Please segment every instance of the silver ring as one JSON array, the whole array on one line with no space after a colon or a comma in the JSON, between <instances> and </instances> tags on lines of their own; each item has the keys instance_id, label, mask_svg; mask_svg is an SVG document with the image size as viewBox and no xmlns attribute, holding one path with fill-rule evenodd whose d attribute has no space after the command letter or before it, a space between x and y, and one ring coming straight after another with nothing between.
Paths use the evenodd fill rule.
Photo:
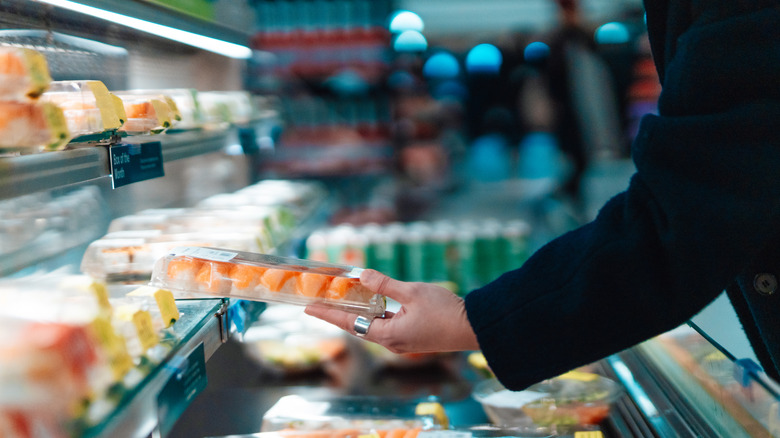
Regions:
<instances>
[{"instance_id":1,"label":"silver ring","mask_svg":"<svg viewBox=\"0 0 780 438\"><path fill-rule=\"evenodd\" d=\"M354 333L355 331L356 336L361 337L365 337L373 320L361 315L359 315L354 322L353 327Z\"/></svg>"}]
</instances>

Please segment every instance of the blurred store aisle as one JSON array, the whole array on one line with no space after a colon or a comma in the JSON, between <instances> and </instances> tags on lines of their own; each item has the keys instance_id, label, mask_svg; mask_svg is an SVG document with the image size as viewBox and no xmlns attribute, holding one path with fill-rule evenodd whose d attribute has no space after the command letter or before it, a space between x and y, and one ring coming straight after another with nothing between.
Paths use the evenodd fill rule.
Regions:
<instances>
[{"instance_id":1,"label":"blurred store aisle","mask_svg":"<svg viewBox=\"0 0 780 438\"><path fill-rule=\"evenodd\" d=\"M606 201L627 188L631 176L635 170L633 162L628 159L601 159L591 163L585 172L582 184L582 205L578 207L571 200L555 195L559 180L553 177L529 179L516 178L490 182L478 181L469 181L457 190L438 200L426 213L422 220L443 220L452 221L475 220L491 218L503 221L515 219L527 220L534 230L532 246L536 248L551 239L585 222L592 220Z\"/></svg>"}]
</instances>

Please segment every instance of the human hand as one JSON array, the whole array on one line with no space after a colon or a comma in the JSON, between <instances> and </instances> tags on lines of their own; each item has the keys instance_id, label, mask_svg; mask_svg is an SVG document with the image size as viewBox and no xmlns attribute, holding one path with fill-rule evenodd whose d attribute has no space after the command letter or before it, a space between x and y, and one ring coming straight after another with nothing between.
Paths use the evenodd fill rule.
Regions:
<instances>
[{"instance_id":1,"label":"human hand","mask_svg":"<svg viewBox=\"0 0 780 438\"><path fill-rule=\"evenodd\" d=\"M377 343L395 353L411 353L478 350L479 346L475 335L467 318L464 301L447 289L433 284L414 282L404 282L393 279L374 270L366 269L362 274L360 280L362 285L375 292L397 301L402 307L397 313L387 312L384 318L374 318L364 339ZM333 324L354 335L353 325L358 315L318 304L306 306L305 313Z\"/></svg>"}]
</instances>

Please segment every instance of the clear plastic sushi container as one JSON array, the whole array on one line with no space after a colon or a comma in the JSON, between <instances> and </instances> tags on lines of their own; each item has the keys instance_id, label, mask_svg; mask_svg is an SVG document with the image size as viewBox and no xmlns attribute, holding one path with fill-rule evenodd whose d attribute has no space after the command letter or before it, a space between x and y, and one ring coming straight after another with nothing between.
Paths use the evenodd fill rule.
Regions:
<instances>
[{"instance_id":1,"label":"clear plastic sushi container","mask_svg":"<svg viewBox=\"0 0 780 438\"><path fill-rule=\"evenodd\" d=\"M362 438L500 438L547 438L560 437L571 438L572 435L560 435L552 433L541 428L501 428L481 425L448 429L424 429L419 426L408 426L402 423L396 428L393 421L385 422L381 421L375 422L368 421L358 424L362 428L352 427L330 430L302 430L296 429L233 435L219 437L215 436L208 438Z\"/></svg>"},{"instance_id":2,"label":"clear plastic sushi container","mask_svg":"<svg viewBox=\"0 0 780 438\"><path fill-rule=\"evenodd\" d=\"M114 95L118 96L122 101L127 119L121 130L133 135L138 134L155 134L160 133L171 127L175 121L174 116L174 111L163 96L150 97L143 95L137 95L132 92L120 91L115 91Z\"/></svg>"},{"instance_id":3,"label":"clear plastic sushi container","mask_svg":"<svg viewBox=\"0 0 780 438\"><path fill-rule=\"evenodd\" d=\"M215 246L245 251L257 251L256 240L247 234L237 233L190 233L168 234L158 230L142 230L140 231L124 231L109 233L99 239L92 242L87 248L81 262L81 271L93 278L112 283L147 283L150 279L155 262L176 247L185 246Z\"/></svg>"},{"instance_id":4,"label":"clear plastic sushi container","mask_svg":"<svg viewBox=\"0 0 780 438\"><path fill-rule=\"evenodd\" d=\"M389 397L356 396L334 397L305 397L297 395L289 395L280 398L263 416L261 432L297 431L302 432L308 431L333 432L340 431L343 438L382 431L390 436L396 436L387 431L399 431L421 430L425 420L416 414L418 402ZM398 438L402 437L403 433L398 433Z\"/></svg>"},{"instance_id":5,"label":"clear plastic sushi container","mask_svg":"<svg viewBox=\"0 0 780 438\"><path fill-rule=\"evenodd\" d=\"M59 150L64 148L72 137L68 128L66 120L61 108L49 102L26 102L0 101L0 150L35 152Z\"/></svg>"},{"instance_id":6,"label":"clear plastic sushi container","mask_svg":"<svg viewBox=\"0 0 780 438\"><path fill-rule=\"evenodd\" d=\"M351 266L316 262L294 258L216 248L179 247L155 263L150 285L157 287L213 296L230 297L258 301L277 302L300 305L306 305L318 303L354 313L383 317L385 309L385 298L360 285L359 276L363 269Z\"/></svg>"},{"instance_id":7,"label":"clear plastic sushi container","mask_svg":"<svg viewBox=\"0 0 780 438\"><path fill-rule=\"evenodd\" d=\"M239 232L252 236L256 239L258 248L262 251L270 251L285 238L286 232L290 227L289 222L282 217L278 208L257 206L250 206L234 209L191 209L177 215L173 215L168 218L165 229L170 232L186 232L202 230Z\"/></svg>"},{"instance_id":8,"label":"clear plastic sushi container","mask_svg":"<svg viewBox=\"0 0 780 438\"><path fill-rule=\"evenodd\" d=\"M133 90L132 93L145 94L150 96L159 95L164 96L169 105L174 109L176 123L174 124L175 130L188 130L202 128L204 119L198 99L198 90L187 88L170 88L168 89L140 90Z\"/></svg>"},{"instance_id":9,"label":"clear plastic sushi container","mask_svg":"<svg viewBox=\"0 0 780 438\"><path fill-rule=\"evenodd\" d=\"M488 379L475 386L472 396L481 403L488 417L496 426L526 426L530 424L552 428L558 431L564 431L577 427L598 425L609 415L612 404L623 394L621 386L614 381L596 374L574 371L535 384L522 391L509 391L496 379Z\"/></svg>"},{"instance_id":10,"label":"clear plastic sushi container","mask_svg":"<svg viewBox=\"0 0 780 438\"><path fill-rule=\"evenodd\" d=\"M38 99L48 87L52 80L46 59L40 52L32 49L8 46L0 46L0 101L21 101L25 102Z\"/></svg>"},{"instance_id":11,"label":"clear plastic sushi container","mask_svg":"<svg viewBox=\"0 0 780 438\"><path fill-rule=\"evenodd\" d=\"M251 121L256 113L250 93L243 91L203 91L198 94L198 101L202 110L206 123L214 128L224 124L245 124Z\"/></svg>"},{"instance_id":12,"label":"clear plastic sushi container","mask_svg":"<svg viewBox=\"0 0 780 438\"><path fill-rule=\"evenodd\" d=\"M102 82L94 80L85 80L81 81L55 81L51 83L49 90L44 93L40 100L55 104L62 109L70 132L75 137L117 130L122 126L122 122L115 108L113 99L107 88Z\"/></svg>"},{"instance_id":13,"label":"clear plastic sushi container","mask_svg":"<svg viewBox=\"0 0 780 438\"><path fill-rule=\"evenodd\" d=\"M275 218L277 213L274 208L249 207L241 210L229 210L225 209L215 210L192 208L153 209L114 219L109 226L109 232L128 231L157 230L169 234L197 233L208 229L210 233L225 234L241 234L254 240L256 249L261 252L269 252L286 237L288 226L280 227L281 222Z\"/></svg>"},{"instance_id":14,"label":"clear plastic sushi container","mask_svg":"<svg viewBox=\"0 0 780 438\"><path fill-rule=\"evenodd\" d=\"M196 91L189 89L134 89L116 92L126 101L161 101L165 103L167 107L167 115L171 125L181 129L183 123L188 129L199 126L201 122L201 117L195 100Z\"/></svg>"},{"instance_id":15,"label":"clear plastic sushi container","mask_svg":"<svg viewBox=\"0 0 780 438\"><path fill-rule=\"evenodd\" d=\"M165 230L168 226L168 221L171 217L183 214L188 209L180 208L162 208L160 209L153 209L143 210L134 214L120 217L110 221L108 232L111 233L121 231L146 230Z\"/></svg>"}]
</instances>

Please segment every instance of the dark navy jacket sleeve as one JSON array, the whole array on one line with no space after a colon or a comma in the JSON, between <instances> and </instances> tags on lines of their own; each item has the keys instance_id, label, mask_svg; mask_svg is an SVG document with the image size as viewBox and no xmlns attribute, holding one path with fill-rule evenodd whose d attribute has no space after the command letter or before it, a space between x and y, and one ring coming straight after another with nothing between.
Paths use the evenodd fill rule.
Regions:
<instances>
[{"instance_id":1,"label":"dark navy jacket sleeve","mask_svg":"<svg viewBox=\"0 0 780 438\"><path fill-rule=\"evenodd\" d=\"M780 229L780 25L780 8L775 0L764 2L693 2L682 7L674 2L647 5L650 39L663 84L658 115L645 116L631 151L637 170L626 191L609 200L593 222L553 240L538 251L524 265L465 297L468 318L492 370L507 388L517 389L604 357L680 325L715 298Z\"/></svg>"}]
</instances>

